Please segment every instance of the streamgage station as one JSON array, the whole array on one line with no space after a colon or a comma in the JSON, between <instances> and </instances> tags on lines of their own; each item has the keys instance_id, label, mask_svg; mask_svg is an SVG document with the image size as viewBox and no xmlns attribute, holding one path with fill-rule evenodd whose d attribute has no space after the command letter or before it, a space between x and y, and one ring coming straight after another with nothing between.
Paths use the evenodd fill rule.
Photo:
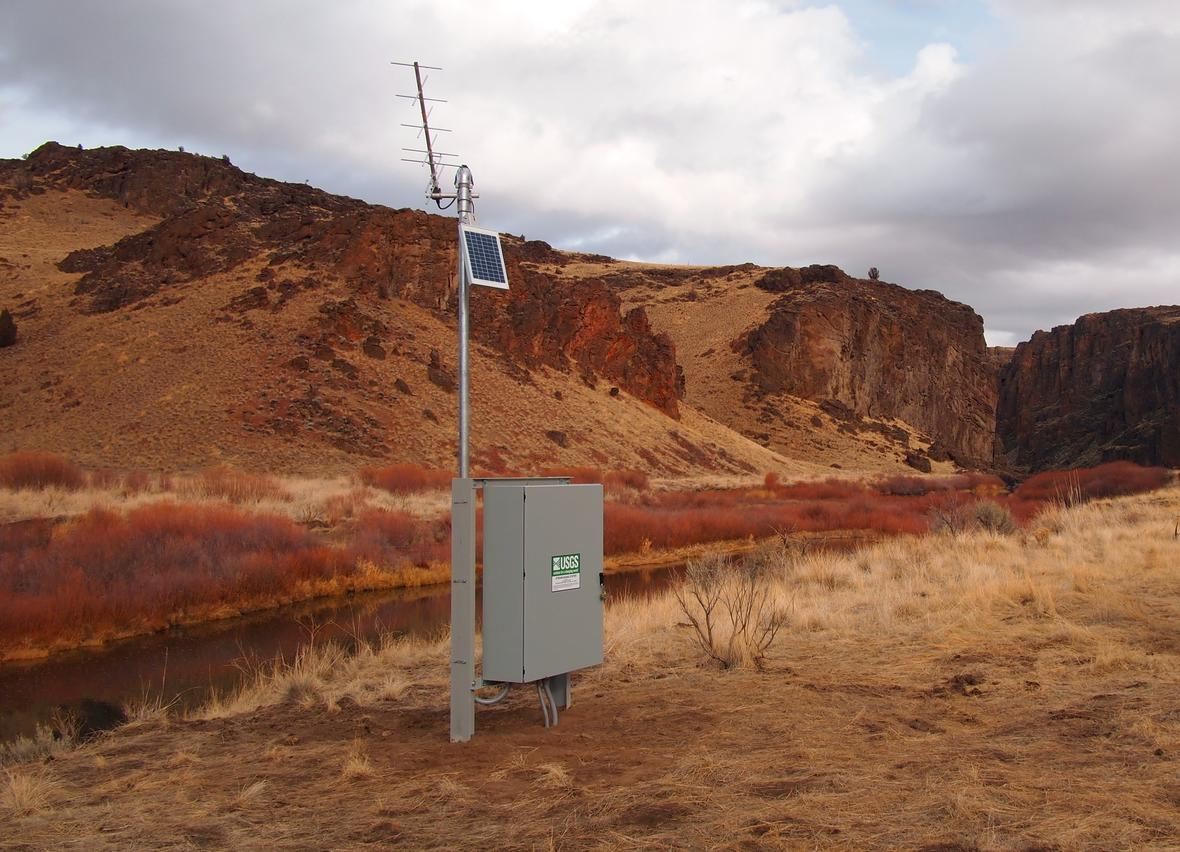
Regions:
<instances>
[{"instance_id":1,"label":"streamgage station","mask_svg":"<svg viewBox=\"0 0 1180 852\"><path fill-rule=\"evenodd\" d=\"M570 484L568 477L473 478L469 466L469 298L471 285L510 289L499 233L475 226L473 176L467 165L446 162L455 155L438 151L434 133L451 131L430 126L431 104L446 102L425 96L423 71L442 70L417 63L394 63L413 69L417 93L398 96L416 105L418 122L402 125L416 129L424 147L402 149L418 156L401 158L429 167L427 198L445 210L454 204L458 215L457 309L458 313L458 474L451 482L451 614L450 741L465 742L474 734L476 705L492 705L504 700L513 684L534 684L546 727L554 726L572 702L571 672L603 662L603 489L599 484ZM476 674L476 508L480 492L484 508L483 562L482 675ZM445 168L455 168L454 193L443 193L437 175Z\"/></svg>"}]
</instances>

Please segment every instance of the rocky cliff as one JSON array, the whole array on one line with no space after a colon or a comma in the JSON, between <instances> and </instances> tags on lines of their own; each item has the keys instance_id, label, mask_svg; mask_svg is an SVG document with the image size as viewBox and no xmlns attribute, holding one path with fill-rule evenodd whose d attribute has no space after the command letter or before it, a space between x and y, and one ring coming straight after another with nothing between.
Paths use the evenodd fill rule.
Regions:
<instances>
[{"instance_id":1,"label":"rocky cliff","mask_svg":"<svg viewBox=\"0 0 1180 852\"><path fill-rule=\"evenodd\" d=\"M1180 306L1118 310L1082 316L1074 323L1039 332L1019 346L1000 374L997 416L997 460L1001 463L1028 470L1074 467L1118 459L1180 467Z\"/></svg>"},{"instance_id":2,"label":"rocky cliff","mask_svg":"<svg viewBox=\"0 0 1180 852\"><path fill-rule=\"evenodd\" d=\"M986 463L991 457L994 429L995 384L993 368L984 341L982 320L971 308L931 291L914 291L884 282L850 278L833 265L771 271L755 283L760 289L780 295L768 308L768 316L733 345L752 363L752 378L761 389L839 405L860 416L903 420L932 436L962 464Z\"/></svg>"}]
</instances>

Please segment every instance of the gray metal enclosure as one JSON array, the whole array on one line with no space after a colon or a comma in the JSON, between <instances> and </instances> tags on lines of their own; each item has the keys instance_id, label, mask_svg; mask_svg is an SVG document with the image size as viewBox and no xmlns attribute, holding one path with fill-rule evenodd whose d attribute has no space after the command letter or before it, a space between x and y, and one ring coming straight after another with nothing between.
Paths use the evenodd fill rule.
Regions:
<instances>
[{"instance_id":1,"label":"gray metal enclosure","mask_svg":"<svg viewBox=\"0 0 1180 852\"><path fill-rule=\"evenodd\" d=\"M527 683L599 664L603 661L603 494L601 485L525 484L488 480L484 487L483 680L508 683Z\"/></svg>"}]
</instances>

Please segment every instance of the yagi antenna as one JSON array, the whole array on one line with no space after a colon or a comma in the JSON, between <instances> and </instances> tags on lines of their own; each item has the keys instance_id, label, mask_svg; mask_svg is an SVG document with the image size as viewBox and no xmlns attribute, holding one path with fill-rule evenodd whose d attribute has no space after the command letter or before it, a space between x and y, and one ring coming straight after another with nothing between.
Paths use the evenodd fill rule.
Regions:
<instances>
[{"instance_id":1,"label":"yagi antenna","mask_svg":"<svg viewBox=\"0 0 1180 852\"><path fill-rule=\"evenodd\" d=\"M432 108L427 108L427 103L447 103L444 99L425 97L424 86L426 79L422 74L423 70L442 71L439 67L421 65L418 61L408 63L404 62L392 62L391 64L413 68L416 85L416 94L398 94L397 97L417 102L422 124L402 124L402 126L418 129L420 138L424 141L425 149L401 148L406 152L426 155L425 159L402 157L402 161L418 163L428 165L430 172L430 181L426 195L442 207L441 201L444 197L439 182L439 170L446 167L458 168L457 164L444 162L442 158L459 156L435 150L437 139L431 134L437 132L451 132L448 128L430 128L429 119Z\"/></svg>"},{"instance_id":2,"label":"yagi antenna","mask_svg":"<svg viewBox=\"0 0 1180 852\"><path fill-rule=\"evenodd\" d=\"M471 477L469 462L469 299L472 285L508 290L509 284L499 232L474 227L473 175L467 165L447 163L444 158L457 156L437 150L427 103L446 103L425 95L422 70L442 70L413 61L391 63L414 69L416 94L398 96L417 102L421 124L405 125L417 129L425 148L402 148L406 152L423 155L426 159L401 159L427 165L431 173L426 195L443 209L444 198L455 205L458 216L457 231L458 407L457 478L452 479L451 530L451 715L450 734L452 742L467 741L475 731L475 702L496 703L507 694L507 684L476 679L475 658L475 591L476 489L481 481ZM439 181L439 170L448 166L456 168L453 193L443 193ZM503 690L495 700L476 696L476 688L495 685ZM550 693L554 724L557 718L557 705ZM568 707L568 678L565 692L563 703ZM559 589L556 579L552 589Z\"/></svg>"}]
</instances>

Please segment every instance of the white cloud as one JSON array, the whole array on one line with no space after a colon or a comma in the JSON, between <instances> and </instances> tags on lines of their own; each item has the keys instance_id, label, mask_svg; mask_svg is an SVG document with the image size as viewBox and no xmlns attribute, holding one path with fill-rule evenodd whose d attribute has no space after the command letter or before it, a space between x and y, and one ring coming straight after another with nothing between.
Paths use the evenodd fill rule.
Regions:
<instances>
[{"instance_id":1,"label":"white cloud","mask_svg":"<svg viewBox=\"0 0 1180 852\"><path fill-rule=\"evenodd\" d=\"M484 223L567 246L631 257L692 262L839 263L855 274L875 264L889 280L939 289L978 308L999 340L1117 304L1178 301L1180 173L1173 164L1180 123L1173 82L1180 78L1180 26L1169 2L996 2L999 34L981 47L948 16L936 40L915 50L911 69L897 76L876 70L851 6L740 0L686 0L475 3L468 0L363 0L336 4L263 2L79 4L47 0L0 9L0 143L16 156L51 135L69 134L62 142L145 144L227 153L246 168L400 206L420 204L424 175L397 160L414 114L392 96L413 86L408 72L387 62L415 58L447 69L428 80L429 93L449 99L433 116L455 132L440 144L463 155L475 171ZM973 42L970 63L959 57L958 44Z\"/></svg>"}]
</instances>

